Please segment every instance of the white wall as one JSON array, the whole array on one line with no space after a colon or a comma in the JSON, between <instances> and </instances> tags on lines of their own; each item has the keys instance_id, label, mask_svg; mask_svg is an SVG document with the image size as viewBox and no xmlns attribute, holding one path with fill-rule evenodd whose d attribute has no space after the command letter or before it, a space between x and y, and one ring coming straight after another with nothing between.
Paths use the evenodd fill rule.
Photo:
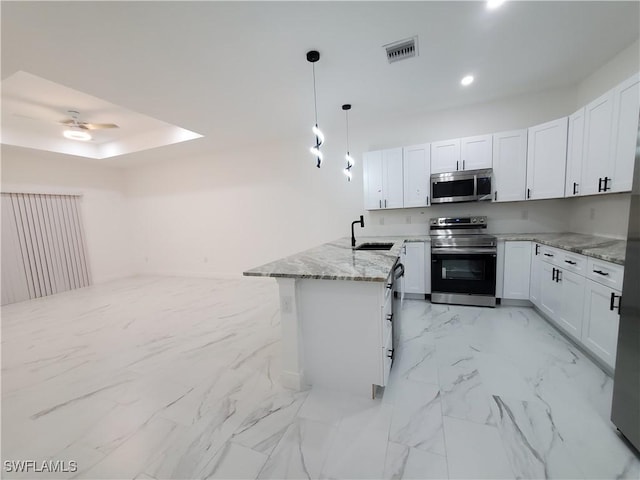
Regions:
<instances>
[{"instance_id":1,"label":"white wall","mask_svg":"<svg viewBox=\"0 0 640 480\"><path fill-rule=\"evenodd\" d=\"M631 193L626 193L599 195L572 198L568 200L569 209L568 229L573 232L607 236L626 239L628 227Z\"/></svg>"},{"instance_id":2,"label":"white wall","mask_svg":"<svg viewBox=\"0 0 640 480\"><path fill-rule=\"evenodd\" d=\"M579 83L577 87L576 100L576 109L586 104L595 99L619 83L640 71L640 40L637 40L620 52L608 62Z\"/></svg>"},{"instance_id":3,"label":"white wall","mask_svg":"<svg viewBox=\"0 0 640 480\"><path fill-rule=\"evenodd\" d=\"M124 190L124 171L97 165L93 161L17 147L2 145L1 177L2 191L17 191L37 193L82 193L82 214L93 282L97 283L133 274L130 245L130 232L127 202Z\"/></svg>"},{"instance_id":4,"label":"white wall","mask_svg":"<svg viewBox=\"0 0 640 480\"><path fill-rule=\"evenodd\" d=\"M528 126L564 115L575 106L574 89L560 89L415 117L375 119L365 125L356 123L357 115L351 115L351 151L357 160L353 181L347 184L342 174L344 130L326 131L325 163L321 169L316 168L307 147L311 137L258 148L241 148L235 151L142 166L127 171L127 190L132 217L135 270L146 273L197 275L238 274L244 270L336 238L350 236L350 223L363 213L362 171L358 160L366 150L444 139L459 135L472 135ZM567 231L566 209L558 208L558 201L540 201L523 204L444 206L430 208L366 213L365 230L357 228L357 235L409 233L426 233L428 217L458 213L488 214L494 231Z\"/></svg>"}]
</instances>

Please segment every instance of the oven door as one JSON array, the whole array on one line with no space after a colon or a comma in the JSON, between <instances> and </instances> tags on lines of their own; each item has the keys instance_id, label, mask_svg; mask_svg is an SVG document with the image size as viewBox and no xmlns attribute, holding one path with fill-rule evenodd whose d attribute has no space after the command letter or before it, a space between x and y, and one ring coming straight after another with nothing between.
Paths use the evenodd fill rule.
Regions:
<instances>
[{"instance_id":1,"label":"oven door","mask_svg":"<svg viewBox=\"0 0 640 480\"><path fill-rule=\"evenodd\" d=\"M495 249L490 249L489 253L480 248L461 248L452 247L448 248L433 248L431 258L432 293L455 293L471 295L484 295L495 296L496 284L496 256Z\"/></svg>"}]
</instances>

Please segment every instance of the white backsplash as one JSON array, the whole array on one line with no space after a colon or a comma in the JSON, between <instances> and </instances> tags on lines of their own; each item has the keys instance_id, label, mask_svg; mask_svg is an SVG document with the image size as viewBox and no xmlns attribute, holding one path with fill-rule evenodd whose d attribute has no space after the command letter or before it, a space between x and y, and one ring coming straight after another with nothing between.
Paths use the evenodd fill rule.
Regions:
<instances>
[{"instance_id":1,"label":"white backsplash","mask_svg":"<svg viewBox=\"0 0 640 480\"><path fill-rule=\"evenodd\" d=\"M365 217L365 228L363 233L367 235L397 235L428 234L428 220L433 217L483 215L487 216L490 233L571 232L600 235L626 239L630 194L611 194L603 196L595 196L566 199L553 199L522 202L490 203L485 202L438 205L427 208L400 209L368 212Z\"/></svg>"}]
</instances>

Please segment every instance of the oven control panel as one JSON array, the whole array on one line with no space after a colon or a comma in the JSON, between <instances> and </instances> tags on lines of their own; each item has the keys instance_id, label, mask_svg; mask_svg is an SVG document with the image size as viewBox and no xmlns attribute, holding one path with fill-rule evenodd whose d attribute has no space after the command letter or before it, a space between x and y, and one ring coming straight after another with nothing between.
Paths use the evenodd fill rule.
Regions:
<instances>
[{"instance_id":1,"label":"oven control panel","mask_svg":"<svg viewBox=\"0 0 640 480\"><path fill-rule=\"evenodd\" d=\"M459 228L462 227L481 227L487 225L487 216L471 216L467 217L450 217L430 218L430 226L451 227Z\"/></svg>"}]
</instances>

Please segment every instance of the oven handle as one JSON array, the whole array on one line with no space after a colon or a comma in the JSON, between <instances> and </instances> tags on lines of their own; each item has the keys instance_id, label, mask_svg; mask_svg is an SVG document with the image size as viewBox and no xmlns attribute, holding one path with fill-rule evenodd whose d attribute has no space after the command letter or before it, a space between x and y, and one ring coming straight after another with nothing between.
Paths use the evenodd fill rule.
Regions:
<instances>
[{"instance_id":1,"label":"oven handle","mask_svg":"<svg viewBox=\"0 0 640 480\"><path fill-rule=\"evenodd\" d=\"M431 253L435 255L445 255L468 254L497 254L497 247L432 247Z\"/></svg>"}]
</instances>

